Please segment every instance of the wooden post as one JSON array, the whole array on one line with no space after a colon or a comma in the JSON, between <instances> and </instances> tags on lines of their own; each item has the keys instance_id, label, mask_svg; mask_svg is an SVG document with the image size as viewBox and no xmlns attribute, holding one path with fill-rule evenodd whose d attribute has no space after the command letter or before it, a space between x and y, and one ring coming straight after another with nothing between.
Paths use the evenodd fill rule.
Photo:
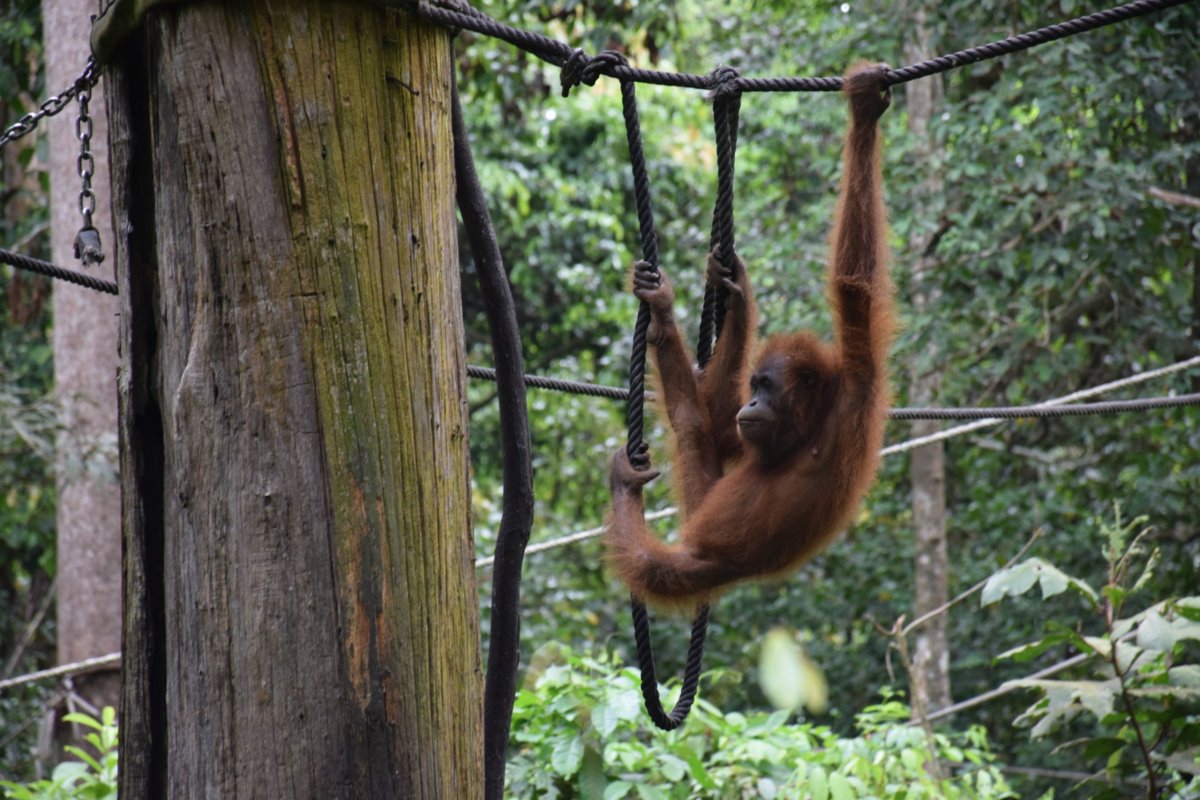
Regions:
<instances>
[{"instance_id":1,"label":"wooden post","mask_svg":"<svg viewBox=\"0 0 1200 800\"><path fill-rule=\"evenodd\" d=\"M450 118L449 34L401 12L361 4L295 0L157 5L117 50L108 70L116 252L122 307L121 417L126 587L121 795L130 798L468 798L482 795L481 692L478 619L469 525L465 395Z\"/></svg>"}]
</instances>

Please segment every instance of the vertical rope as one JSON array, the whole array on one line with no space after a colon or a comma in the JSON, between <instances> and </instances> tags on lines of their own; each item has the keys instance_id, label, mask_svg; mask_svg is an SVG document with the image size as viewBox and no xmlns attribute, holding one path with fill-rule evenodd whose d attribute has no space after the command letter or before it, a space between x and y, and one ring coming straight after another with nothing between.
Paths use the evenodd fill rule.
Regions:
<instances>
[{"instance_id":1,"label":"vertical rope","mask_svg":"<svg viewBox=\"0 0 1200 800\"><path fill-rule=\"evenodd\" d=\"M664 730L674 730L685 720L695 699L707 630L708 608L703 607L694 619L681 694L675 706L669 714L664 711L658 691L647 609L639 599L631 595L631 610L641 678L642 693L647 711L655 725ZM622 103L634 185L635 203L638 215L643 259L658 271L659 255L650 195L650 183L643 149L634 81L621 80ZM631 347L627 417L627 453L636 469L650 469L650 461L644 439L645 364L650 313L644 301L639 308ZM583 82L603 63L625 65L627 60L620 54L605 50L583 69Z\"/></svg>"},{"instance_id":2,"label":"vertical rope","mask_svg":"<svg viewBox=\"0 0 1200 800\"><path fill-rule=\"evenodd\" d=\"M495 361L500 416L503 494L501 519L496 543L491 602L491 627L484 692L484 763L486 800L500 800L503 796L506 759L520 655L520 594L523 561L533 522L534 504L530 433L525 390L523 352L512 293L482 188L479 183L456 82L452 86L451 110L456 179L456 197L466 232L484 304Z\"/></svg>"},{"instance_id":3,"label":"vertical rope","mask_svg":"<svg viewBox=\"0 0 1200 800\"><path fill-rule=\"evenodd\" d=\"M726 271L732 274L736 268L734 236L734 188L735 162L741 95L735 84L739 74L737 70L723 65L713 73L714 88L712 94L718 173L718 184L710 240L710 250L715 253ZM705 288L697 350L697 362L702 369L711 359L714 341L720 334L724 321L726 288L708 281Z\"/></svg>"},{"instance_id":4,"label":"vertical rope","mask_svg":"<svg viewBox=\"0 0 1200 800\"><path fill-rule=\"evenodd\" d=\"M633 176L635 201L638 216L643 259L658 272L659 254L651 201L649 180L642 142L635 86L632 81L621 81L622 104ZM634 466L640 469L649 469L650 465L644 444L644 406L647 335L650 319L650 313L647 304L641 301L637 314L631 350L629 373L629 397L627 405L627 451Z\"/></svg>"}]
</instances>

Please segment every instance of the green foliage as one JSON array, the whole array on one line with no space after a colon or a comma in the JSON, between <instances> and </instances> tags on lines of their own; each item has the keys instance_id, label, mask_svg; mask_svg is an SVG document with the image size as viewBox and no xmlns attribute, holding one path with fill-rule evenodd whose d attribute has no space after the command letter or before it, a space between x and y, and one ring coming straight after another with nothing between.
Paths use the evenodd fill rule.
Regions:
<instances>
[{"instance_id":1,"label":"green foliage","mask_svg":"<svg viewBox=\"0 0 1200 800\"><path fill-rule=\"evenodd\" d=\"M1118 511L1115 522L1103 524L1106 581L1100 591L1034 558L997 575L985 591L984 604L1024 594L1040 582L1043 597L1072 590L1094 616L1095 635L1081 632L1086 625L1049 623L1047 636L1003 655L1024 662L1047 650L1071 647L1089 656L1087 677L1022 679L1007 685L1036 690L1041 696L1017 721L1030 725L1034 738L1047 737L1089 724L1094 732L1067 742L1104 773L1110 783L1091 797L1126 797L1131 786L1144 786L1146 797L1155 799L1163 790L1180 797L1193 797L1200 789L1200 654L1200 595L1157 601L1135 613L1126 614L1127 603L1144 598L1161 551L1147 546L1148 530L1134 533L1145 521L1142 517L1123 525Z\"/></svg>"},{"instance_id":2,"label":"green foliage","mask_svg":"<svg viewBox=\"0 0 1200 800\"><path fill-rule=\"evenodd\" d=\"M30 624L49 603L55 562L55 487L52 456L56 414L50 399L53 373L49 280L0 265L0 654L0 677L49 665L54 655L53 608L42 625L30 631ZM46 258L47 199L48 178L45 166L45 123L35 132L0 149L0 246L34 256ZM12 0L0 6L0 128L38 107L43 91L40 3L36 0ZM40 714L41 691L29 688L0 694L0 774L18 775L34 744L36 725L24 724Z\"/></svg>"},{"instance_id":3,"label":"green foliage","mask_svg":"<svg viewBox=\"0 0 1200 800\"><path fill-rule=\"evenodd\" d=\"M1192 211L1150 193L1151 186L1200 196L1200 4L1190 4L1007 57L954 70L939 79L945 98L923 141L908 131L908 89L900 86L885 122L885 171L903 327L893 358L898 404L904 405L909 374L930 370L942 376L941 405L1010 404L1046 399L1194 355L1192 295L1200 236ZM618 94L610 79L557 96L557 70L492 39L463 35L460 61L468 119L516 291L529 371L621 384L635 306L624 290L624 268L639 252ZM991 575L1034 529L1043 528L1038 557L1065 575L1090 574L1103 563L1081 540L1114 500L1151 519L1162 558L1152 580L1158 596L1184 595L1200 581L1194 498L1200 490L1200 415L1183 411L1007 424L949 442L946 452L951 596ZM916 10L927 13L933 52L949 52L1082 14L1079 3L1024 4L951 0L915 5L798 2L623 4L581 2L537 4L497 1L482 6L495 16L595 50L615 45L639 65L704 73L725 62L750 75L836 74L861 57L903 65ZM705 696L726 710L762 707L759 642L777 623L792 625L827 678L832 727L845 735L872 688L886 682L886 639L875 630L912 611L912 521L906 459L889 458L852 532L789 581L736 588L714 609L707 663L747 677L709 687ZM832 95L754 94L743 100L737 166L736 233L759 298L763 333L807 327L829 331L822 276L845 115L841 99ZM676 279L682 320L694 327L716 178L710 109L699 92L638 86L663 263ZM607 505L606 463L625 433L620 403L530 393L538 511L534 542L600 525ZM525 569L523 651L557 640L588 650L607 642L632 659L624 594L602 572L602 548L595 540L531 556ZM993 665L992 653L1027 641L1042 616L1076 611L1076 592L1065 590L1036 607L989 607L949 616L954 696L968 698L1025 673L1012 659ZM496 415L490 387L474 386L471 417L480 555L491 553L499 508ZM963 716L986 725L1007 764L1072 769L1075 763L1007 724L1022 711L1011 694ZM469 264L464 289L472 363L490 361ZM663 664L682 664L688 627L669 620L656 625L655 645ZM932 269L918 282L911 241L936 233ZM1132 388L1129 394L1195 391L1188 375ZM661 424L650 418L655 467L670 466ZM1018 578L1055 591L1062 578L1029 565ZM650 510L673 503L662 478L647 497ZM916 290L934 290L928 309L916 313L910 298ZM907 439L909 426L893 422L888 441ZM923 186L931 175L943 185L931 195Z\"/></svg>"},{"instance_id":4,"label":"green foliage","mask_svg":"<svg viewBox=\"0 0 1200 800\"><path fill-rule=\"evenodd\" d=\"M689 720L680 730L665 734L652 731L642 709L636 673L604 657L592 658L564 649L517 694L508 777L509 796L549 798L590 797L666 800L670 798L810 797L817 800L865 797L910 798L988 798L1013 797L987 749L986 734L978 727L963 734L933 735L932 745L923 730L908 723L908 707L890 697L863 710L856 719L857 736L841 738L826 727L806 722L791 722L788 711L723 714L706 700L698 700ZM938 780L930 774L935 757L954 777ZM709 672L705 680L719 682L729 676Z\"/></svg>"},{"instance_id":5,"label":"green foliage","mask_svg":"<svg viewBox=\"0 0 1200 800\"><path fill-rule=\"evenodd\" d=\"M75 746L68 746L64 749L79 760L61 762L55 768L51 778L35 781L24 785L0 780L0 785L5 791L5 797L14 800L99 800L117 797L118 735L115 710L111 707L105 707L99 720L83 713L73 713L63 716L64 721L93 729L84 736L94 753Z\"/></svg>"}]
</instances>

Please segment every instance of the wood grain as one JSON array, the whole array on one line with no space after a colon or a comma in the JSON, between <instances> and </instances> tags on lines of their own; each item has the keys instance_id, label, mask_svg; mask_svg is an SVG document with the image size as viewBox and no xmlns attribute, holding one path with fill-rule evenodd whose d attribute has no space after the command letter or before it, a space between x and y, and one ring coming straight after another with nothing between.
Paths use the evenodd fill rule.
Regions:
<instances>
[{"instance_id":1,"label":"wood grain","mask_svg":"<svg viewBox=\"0 0 1200 800\"><path fill-rule=\"evenodd\" d=\"M127 84L145 81L113 102L144 103L143 138L135 121L119 182L148 189L149 199L130 189L124 217L130 252L146 254L145 267L121 258L122 283L148 304L126 308L131 356L140 324L157 345L123 382L131 465L155 448L135 424L139 396L161 416L161 488L145 474L125 476L127 491L161 495L161 576L153 574L153 557L132 584L161 582L163 633L160 680L148 655L143 688L162 694L167 749L145 775L163 775L162 791L171 798L464 798L482 793L481 692L477 611L469 532L465 395L449 112L450 52L446 33L400 13L347 3L275 2L166 6L146 18L142 79L128 57L117 66ZM127 516L127 546L136 553L160 532ZM132 602L131 615L154 615L154 602ZM160 733L152 713L141 714L153 736Z\"/></svg>"}]
</instances>

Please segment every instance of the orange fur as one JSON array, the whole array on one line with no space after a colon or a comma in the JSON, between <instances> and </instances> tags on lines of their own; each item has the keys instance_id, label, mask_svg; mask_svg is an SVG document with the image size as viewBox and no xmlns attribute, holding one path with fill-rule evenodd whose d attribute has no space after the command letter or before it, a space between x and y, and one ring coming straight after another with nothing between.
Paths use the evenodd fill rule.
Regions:
<instances>
[{"instance_id":1,"label":"orange fur","mask_svg":"<svg viewBox=\"0 0 1200 800\"><path fill-rule=\"evenodd\" d=\"M726 324L711 364L697 376L672 316L673 294L664 276L660 286L645 279L634 290L650 306L653 324L652 337L662 399L673 432L677 487L685 518L678 544L669 546L658 540L644 525L641 488L653 475L634 470L622 450L615 456L610 480L614 499L607 538L611 567L636 596L655 606L683 610L708 601L739 580L785 574L815 555L852 520L877 471L889 398L886 355L894 331L893 290L887 264L887 222L882 196L877 122L889 99L881 81L884 67L859 65L847 72L845 92L852 112L845 143L845 168L832 237L828 287L836 334L835 344L822 343L810 332L771 337L756 358L755 374L779 379L782 385L768 390L772 408L782 404L785 413L771 416L768 436L761 420L751 440L739 436L737 416L748 395L746 366L753 339L754 303L741 265L725 284L730 288ZM724 463L732 457L738 459L726 473Z\"/></svg>"}]
</instances>

